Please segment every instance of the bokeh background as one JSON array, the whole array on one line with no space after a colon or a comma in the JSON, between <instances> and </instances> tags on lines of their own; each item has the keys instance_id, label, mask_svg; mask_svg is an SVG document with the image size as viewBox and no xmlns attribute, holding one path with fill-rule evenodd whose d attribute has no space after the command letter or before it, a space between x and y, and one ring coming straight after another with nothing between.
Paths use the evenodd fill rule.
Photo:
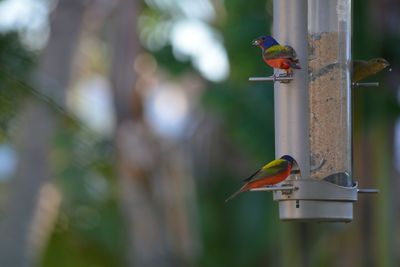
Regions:
<instances>
[{"instance_id":1,"label":"bokeh background","mask_svg":"<svg viewBox=\"0 0 400 267\"><path fill-rule=\"evenodd\" d=\"M36 266L56 267L251 266L400 266L400 186L399 182L400 160L400 78L400 2L396 0L354 0L353 27L353 58L385 57L391 64L392 72L385 71L368 80L381 82L379 87L354 89L353 109L354 177L364 187L377 187L382 191L376 196L361 195L355 206L354 221L348 224L284 223L279 221L277 206L270 193L247 193L225 205L224 199L240 186L241 180L262 164L274 158L273 85L248 83L248 77L269 75L273 72L260 60L260 51L249 44L254 37L271 32L272 0L84 0L0 0L0 267Z\"/></svg>"}]
</instances>

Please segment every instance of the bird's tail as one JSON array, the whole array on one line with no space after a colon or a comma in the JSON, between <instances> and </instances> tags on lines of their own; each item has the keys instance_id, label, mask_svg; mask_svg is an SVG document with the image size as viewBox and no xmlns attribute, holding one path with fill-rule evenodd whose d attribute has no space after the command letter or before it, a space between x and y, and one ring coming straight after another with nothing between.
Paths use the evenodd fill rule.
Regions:
<instances>
[{"instance_id":1,"label":"bird's tail","mask_svg":"<svg viewBox=\"0 0 400 267\"><path fill-rule=\"evenodd\" d=\"M226 199L225 202L228 202L229 201L238 195L238 194L243 192L248 191L247 184L245 184L245 185L241 187L238 191L233 194Z\"/></svg>"}]
</instances>

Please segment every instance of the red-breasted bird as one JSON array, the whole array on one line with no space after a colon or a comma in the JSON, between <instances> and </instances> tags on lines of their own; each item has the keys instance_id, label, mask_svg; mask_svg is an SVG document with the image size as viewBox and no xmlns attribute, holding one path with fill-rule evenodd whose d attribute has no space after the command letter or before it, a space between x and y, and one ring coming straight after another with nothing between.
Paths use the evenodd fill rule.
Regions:
<instances>
[{"instance_id":1,"label":"red-breasted bird","mask_svg":"<svg viewBox=\"0 0 400 267\"><path fill-rule=\"evenodd\" d=\"M359 60L354 60L353 63L353 75L352 80L353 82L357 82L368 77L381 71L390 65L388 61L382 58L374 58L367 61Z\"/></svg>"},{"instance_id":2,"label":"red-breasted bird","mask_svg":"<svg viewBox=\"0 0 400 267\"><path fill-rule=\"evenodd\" d=\"M236 192L232 195L226 199L226 202L237 196L239 193L248 191L254 188L258 188L279 183L283 181L291 174L292 168L296 162L290 155L285 155L280 158L272 161L263 166L249 177L244 180L245 184Z\"/></svg>"},{"instance_id":3,"label":"red-breasted bird","mask_svg":"<svg viewBox=\"0 0 400 267\"><path fill-rule=\"evenodd\" d=\"M263 59L265 63L272 67L277 69L281 69L285 71L287 75L292 74L293 69L301 69L295 50L290 46L287 45L285 46L280 45L273 37L269 36L261 36L254 40L253 40L252 44L261 48L262 52Z\"/></svg>"}]
</instances>

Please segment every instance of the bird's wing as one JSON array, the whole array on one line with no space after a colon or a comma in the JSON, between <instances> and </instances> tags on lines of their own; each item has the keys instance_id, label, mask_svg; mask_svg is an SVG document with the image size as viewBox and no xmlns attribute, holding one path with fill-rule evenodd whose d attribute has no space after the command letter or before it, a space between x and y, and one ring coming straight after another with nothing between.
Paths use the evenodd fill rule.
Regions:
<instances>
[{"instance_id":1,"label":"bird's wing","mask_svg":"<svg viewBox=\"0 0 400 267\"><path fill-rule=\"evenodd\" d=\"M353 60L353 73L352 82L357 82L367 77L368 75L369 74L365 74L365 70L368 65L368 63L367 61L359 60Z\"/></svg>"},{"instance_id":2,"label":"bird's wing","mask_svg":"<svg viewBox=\"0 0 400 267\"><path fill-rule=\"evenodd\" d=\"M368 62L367 61L359 60L353 60L353 71L355 71L362 67L367 65Z\"/></svg>"},{"instance_id":3,"label":"bird's wing","mask_svg":"<svg viewBox=\"0 0 400 267\"><path fill-rule=\"evenodd\" d=\"M297 55L293 47L286 45L285 48L288 54L292 56L293 59L296 59L297 57Z\"/></svg>"},{"instance_id":4,"label":"bird's wing","mask_svg":"<svg viewBox=\"0 0 400 267\"><path fill-rule=\"evenodd\" d=\"M283 159L277 159L265 165L243 181L247 182L259 179L273 176L287 169L289 162Z\"/></svg>"},{"instance_id":5,"label":"bird's wing","mask_svg":"<svg viewBox=\"0 0 400 267\"><path fill-rule=\"evenodd\" d=\"M260 169L259 169L251 175L242 181L247 182L248 182L254 179L252 178L256 176L257 176L262 169L261 167Z\"/></svg>"},{"instance_id":6,"label":"bird's wing","mask_svg":"<svg viewBox=\"0 0 400 267\"><path fill-rule=\"evenodd\" d=\"M295 60L296 58L296 54L294 50L291 46L287 46L275 45L265 50L263 56L265 60L273 59L277 59L288 58Z\"/></svg>"}]
</instances>

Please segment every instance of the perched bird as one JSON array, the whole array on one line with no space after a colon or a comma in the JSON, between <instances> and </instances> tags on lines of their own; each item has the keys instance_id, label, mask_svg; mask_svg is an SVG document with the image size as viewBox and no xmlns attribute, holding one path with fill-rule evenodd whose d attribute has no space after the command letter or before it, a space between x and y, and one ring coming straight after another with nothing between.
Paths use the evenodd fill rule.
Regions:
<instances>
[{"instance_id":1,"label":"perched bird","mask_svg":"<svg viewBox=\"0 0 400 267\"><path fill-rule=\"evenodd\" d=\"M283 46L278 43L273 37L269 36L261 36L254 40L253 40L252 44L261 48L264 62L273 68L285 70L286 75L292 74L292 69L301 69L295 50L290 46Z\"/></svg>"},{"instance_id":2,"label":"perched bird","mask_svg":"<svg viewBox=\"0 0 400 267\"><path fill-rule=\"evenodd\" d=\"M254 173L249 177L244 180L245 184L236 192L228 198L227 197L226 202L230 200L242 192L248 191L254 188L258 188L279 183L286 179L291 173L292 168L296 161L292 157L288 155L284 155L279 159L274 160L268 163Z\"/></svg>"},{"instance_id":3,"label":"perched bird","mask_svg":"<svg viewBox=\"0 0 400 267\"><path fill-rule=\"evenodd\" d=\"M355 83L381 71L390 65L388 61L382 58L374 58L367 61L359 60L354 60L353 63L353 73L352 82Z\"/></svg>"}]
</instances>

